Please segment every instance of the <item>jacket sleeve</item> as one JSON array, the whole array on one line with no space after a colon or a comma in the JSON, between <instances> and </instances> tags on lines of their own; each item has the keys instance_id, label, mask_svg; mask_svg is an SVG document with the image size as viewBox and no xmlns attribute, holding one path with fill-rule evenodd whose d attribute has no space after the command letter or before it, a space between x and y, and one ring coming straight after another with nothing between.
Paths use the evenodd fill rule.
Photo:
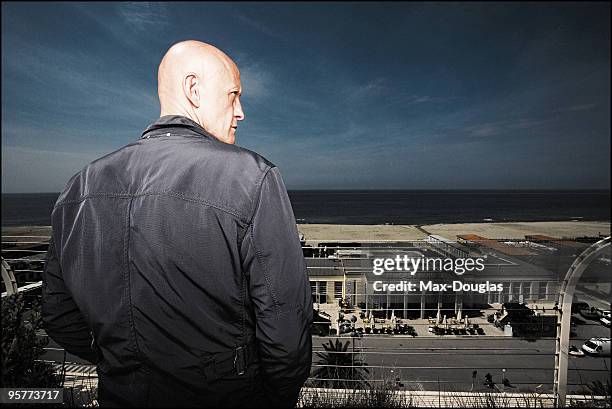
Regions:
<instances>
[{"instance_id":1,"label":"jacket sleeve","mask_svg":"<svg viewBox=\"0 0 612 409\"><path fill-rule=\"evenodd\" d=\"M42 304L42 317L46 333L68 352L93 363L98 362L98 356L94 346L92 332L74 301L62 278L62 272L55 248L53 237L51 237L46 257L46 261L43 273Z\"/></svg>"},{"instance_id":2,"label":"jacket sleeve","mask_svg":"<svg viewBox=\"0 0 612 409\"><path fill-rule=\"evenodd\" d=\"M256 325L255 334L257 342L265 396L271 406L295 406L302 385L309 376L312 358L311 326L313 313L311 292L304 258L299 239L296 223L287 192L277 168L273 167L268 171L263 180L251 222L242 243L243 265L249 281L249 292L255 311Z\"/></svg>"}]
</instances>

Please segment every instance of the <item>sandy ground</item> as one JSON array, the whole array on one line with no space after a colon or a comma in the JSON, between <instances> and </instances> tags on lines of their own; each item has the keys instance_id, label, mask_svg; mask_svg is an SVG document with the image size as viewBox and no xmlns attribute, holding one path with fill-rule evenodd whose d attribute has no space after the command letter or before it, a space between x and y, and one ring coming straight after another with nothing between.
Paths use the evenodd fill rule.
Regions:
<instances>
[{"instance_id":1,"label":"sandy ground","mask_svg":"<svg viewBox=\"0 0 612 409\"><path fill-rule=\"evenodd\" d=\"M298 224L298 229L305 237L308 242L331 241L406 241L424 239L430 234L436 234L454 240L457 235L473 233L489 238L518 239L524 239L525 235L536 234L546 235L558 238L586 236L610 235L610 222L564 221L560 222L526 222L492 223L440 224L419 226L407 225L346 225L324 224ZM48 236L50 232L50 226L25 226L23 227L2 227L2 235L16 235L20 236L35 235Z\"/></svg>"},{"instance_id":2,"label":"sandy ground","mask_svg":"<svg viewBox=\"0 0 612 409\"><path fill-rule=\"evenodd\" d=\"M51 226L28 226L6 227L2 226L2 236L20 236L49 236L51 232Z\"/></svg>"},{"instance_id":3,"label":"sandy ground","mask_svg":"<svg viewBox=\"0 0 612 409\"><path fill-rule=\"evenodd\" d=\"M610 235L610 222L563 221L561 222L527 222L493 223L441 224L419 226L403 225L342 225L320 224L304 224L298 225L298 229L305 237L308 242L327 241L363 241L392 240L396 241L422 239L426 238L428 234L437 234L452 240L456 239L456 235L473 233L489 238L518 239L524 239L525 235L536 234L546 235L558 238L586 236Z\"/></svg>"},{"instance_id":4,"label":"sandy ground","mask_svg":"<svg viewBox=\"0 0 612 409\"><path fill-rule=\"evenodd\" d=\"M410 240L423 239L427 237L426 233L420 230L416 226L406 225L346 225L324 224L299 224L298 229L304 236L307 241L354 241L358 242L365 241Z\"/></svg>"},{"instance_id":5,"label":"sandy ground","mask_svg":"<svg viewBox=\"0 0 612 409\"><path fill-rule=\"evenodd\" d=\"M561 238L567 237L571 238L583 236L587 236L610 235L610 222L565 221L561 222L523 222L501 223L479 223L457 224L441 224L422 226L422 227L433 234L437 234L454 240L458 234L462 234L471 233L494 239L502 238L515 239L524 239L524 235L538 234Z\"/></svg>"}]
</instances>

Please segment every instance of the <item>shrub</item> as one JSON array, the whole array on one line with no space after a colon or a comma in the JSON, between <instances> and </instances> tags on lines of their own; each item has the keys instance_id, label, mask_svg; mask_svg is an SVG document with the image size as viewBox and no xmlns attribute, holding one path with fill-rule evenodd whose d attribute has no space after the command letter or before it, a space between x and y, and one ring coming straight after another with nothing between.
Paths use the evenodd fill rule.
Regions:
<instances>
[{"instance_id":1,"label":"shrub","mask_svg":"<svg viewBox=\"0 0 612 409\"><path fill-rule=\"evenodd\" d=\"M363 387L369 387L368 378L369 371L364 362L357 358L355 353L348 353L349 340L344 344L336 338L335 343L330 340L326 343L322 345L325 351L315 353L319 357L318 366L314 371L313 378L321 380L315 382L316 386L324 387L339 388L346 387L350 388Z\"/></svg>"},{"instance_id":2,"label":"shrub","mask_svg":"<svg viewBox=\"0 0 612 409\"><path fill-rule=\"evenodd\" d=\"M42 322L40 305L37 301L33 303L32 309L28 310L24 309L24 299L23 294L19 293L14 295L10 295L2 299L2 387L29 387L48 388L61 387L61 382L50 363L40 361L43 350L48 341L37 337L37 333L42 327Z\"/></svg>"}]
</instances>

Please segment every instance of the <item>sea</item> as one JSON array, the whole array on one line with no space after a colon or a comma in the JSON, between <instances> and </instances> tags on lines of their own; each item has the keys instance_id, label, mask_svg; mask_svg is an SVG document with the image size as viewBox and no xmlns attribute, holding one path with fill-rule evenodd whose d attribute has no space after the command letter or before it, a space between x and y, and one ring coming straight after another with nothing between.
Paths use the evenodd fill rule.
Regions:
<instances>
[{"instance_id":1,"label":"sea","mask_svg":"<svg viewBox=\"0 0 612 409\"><path fill-rule=\"evenodd\" d=\"M521 190L354 190L297 190L288 192L296 219L299 224L313 223L334 224L400 224L423 225L442 223L498 222L523 221L610 221L610 190L557 191ZM26 194L2 194L2 226L20 226L51 225L50 215L59 193L30 193Z\"/></svg>"}]
</instances>

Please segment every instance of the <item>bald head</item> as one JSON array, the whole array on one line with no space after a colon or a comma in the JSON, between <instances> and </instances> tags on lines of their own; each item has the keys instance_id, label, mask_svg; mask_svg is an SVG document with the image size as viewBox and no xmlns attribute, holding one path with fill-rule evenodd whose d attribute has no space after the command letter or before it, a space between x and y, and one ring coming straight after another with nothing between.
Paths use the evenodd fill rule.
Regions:
<instances>
[{"instance_id":1,"label":"bald head","mask_svg":"<svg viewBox=\"0 0 612 409\"><path fill-rule=\"evenodd\" d=\"M197 41L190 40L174 44L163 57L158 70L158 91L161 108L161 116L168 115L180 115L188 117L199 124L216 138L226 143L233 144L235 140L235 134L238 122L244 119L244 115L240 101L241 90L240 74L236 65L226 54L212 45Z\"/></svg>"}]
</instances>

